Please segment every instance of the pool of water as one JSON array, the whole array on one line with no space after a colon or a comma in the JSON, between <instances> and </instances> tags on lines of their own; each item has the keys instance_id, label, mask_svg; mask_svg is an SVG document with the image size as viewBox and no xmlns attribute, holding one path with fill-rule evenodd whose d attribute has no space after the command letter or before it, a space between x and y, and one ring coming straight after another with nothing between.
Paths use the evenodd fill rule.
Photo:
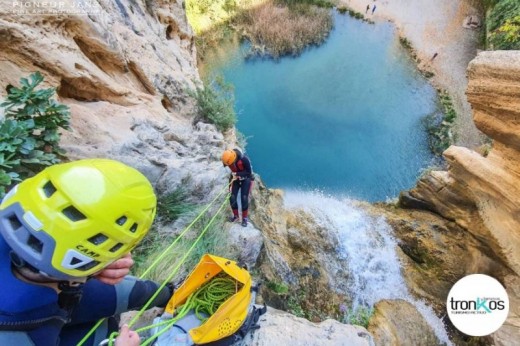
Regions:
<instances>
[{"instance_id":1,"label":"pool of water","mask_svg":"<svg viewBox=\"0 0 520 346\"><path fill-rule=\"evenodd\" d=\"M335 14L335 28L322 46L310 48L298 57L286 57L276 61L269 59L244 59L249 49L246 44L224 49L225 54L208 55L204 74L222 73L226 80L235 86L236 108L238 115L237 129L247 137L247 152L256 170L269 187L311 190L316 189L335 195L347 195L354 198L375 201L383 200L397 196L400 190L411 188L422 170L434 159L428 148L427 137L421 119L436 110L436 91L417 71L413 63L399 43L394 26L389 23L368 24L343 15Z\"/></svg>"}]
</instances>

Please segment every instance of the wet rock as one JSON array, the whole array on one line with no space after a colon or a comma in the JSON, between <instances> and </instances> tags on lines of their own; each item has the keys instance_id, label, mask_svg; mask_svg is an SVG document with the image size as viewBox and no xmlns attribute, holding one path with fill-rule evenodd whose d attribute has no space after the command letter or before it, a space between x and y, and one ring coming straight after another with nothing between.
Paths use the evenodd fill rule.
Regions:
<instances>
[{"instance_id":1,"label":"wet rock","mask_svg":"<svg viewBox=\"0 0 520 346\"><path fill-rule=\"evenodd\" d=\"M265 240L259 264L260 271L267 284L263 288L263 294L268 304L273 304L276 308L307 311L317 322L327 316L338 316L338 306L347 300L345 286L348 280L348 270L346 266L346 262L337 256L340 246L337 238L323 226L318 224L313 216L301 210L288 212L283 205L283 191L267 189L258 178L252 194L252 207L253 211L251 217L256 227L261 230ZM276 292L269 292L269 283L286 285L293 294L291 303Z\"/></svg>"},{"instance_id":2,"label":"wet rock","mask_svg":"<svg viewBox=\"0 0 520 346\"><path fill-rule=\"evenodd\" d=\"M430 325L425 321L423 317L411 303L403 300L382 300L375 305L374 309L374 313L369 322L368 331L373 335L376 346L398 346L402 345L429 346L442 345L435 335Z\"/></svg>"}]
</instances>

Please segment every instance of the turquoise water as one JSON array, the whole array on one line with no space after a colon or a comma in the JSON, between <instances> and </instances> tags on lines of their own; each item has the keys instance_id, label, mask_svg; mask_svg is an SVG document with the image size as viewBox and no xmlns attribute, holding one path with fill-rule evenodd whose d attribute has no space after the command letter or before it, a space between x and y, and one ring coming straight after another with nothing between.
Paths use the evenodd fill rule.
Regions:
<instances>
[{"instance_id":1,"label":"turquoise water","mask_svg":"<svg viewBox=\"0 0 520 346\"><path fill-rule=\"evenodd\" d=\"M397 196L401 190L411 188L422 169L429 165L433 158L428 148L427 137L420 119L436 110L436 92L417 72L413 63L399 43L394 27L389 22L370 25L343 15L335 15L335 28L324 45L309 49L297 58L288 57L275 61L271 59L243 59L249 49L246 45L233 49L223 56L210 58L208 69L213 73L224 74L225 80L235 85L236 109L239 114L238 130L248 137L247 151L255 169L270 188L300 189L304 190L317 189L327 193L372 201L378 201Z\"/></svg>"}]
</instances>

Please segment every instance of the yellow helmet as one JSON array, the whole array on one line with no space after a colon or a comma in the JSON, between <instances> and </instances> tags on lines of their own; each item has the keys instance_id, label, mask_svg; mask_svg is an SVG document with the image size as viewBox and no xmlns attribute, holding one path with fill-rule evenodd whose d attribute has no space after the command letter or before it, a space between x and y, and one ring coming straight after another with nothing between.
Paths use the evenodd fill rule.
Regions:
<instances>
[{"instance_id":1,"label":"yellow helmet","mask_svg":"<svg viewBox=\"0 0 520 346\"><path fill-rule=\"evenodd\" d=\"M221 159L224 166L229 166L233 164L236 160L237 156L237 153L233 150L228 149L223 152Z\"/></svg>"},{"instance_id":2,"label":"yellow helmet","mask_svg":"<svg viewBox=\"0 0 520 346\"><path fill-rule=\"evenodd\" d=\"M147 233L153 221L156 210L156 196L150 183L145 176L136 170L120 162L104 159L89 159L51 166L33 177L23 181L6 195L0 205L0 232L17 257L46 275L61 280L72 280L94 274L132 249Z\"/></svg>"}]
</instances>

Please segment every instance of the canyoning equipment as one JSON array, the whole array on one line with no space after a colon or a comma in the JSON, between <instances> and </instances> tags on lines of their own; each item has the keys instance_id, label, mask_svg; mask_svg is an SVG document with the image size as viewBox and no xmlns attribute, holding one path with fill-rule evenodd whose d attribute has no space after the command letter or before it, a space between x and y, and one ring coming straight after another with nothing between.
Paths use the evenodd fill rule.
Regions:
<instances>
[{"instance_id":1,"label":"canyoning equipment","mask_svg":"<svg viewBox=\"0 0 520 346\"><path fill-rule=\"evenodd\" d=\"M236 151L228 149L223 152L221 159L224 166L229 166L233 164L236 160L238 156Z\"/></svg>"},{"instance_id":2,"label":"canyoning equipment","mask_svg":"<svg viewBox=\"0 0 520 346\"><path fill-rule=\"evenodd\" d=\"M249 272L245 269L239 266L233 261L213 255L206 254L201 259L198 264L181 286L176 291L166 307L165 312L172 315L179 310L180 307L187 302L188 298L202 286L220 274L232 279L233 294L227 299L219 305L218 309L212 314L199 326L188 331L189 335L195 344L204 344L227 337L235 333L244 322L248 314L248 309L251 302L251 293L252 281Z\"/></svg>"},{"instance_id":3,"label":"canyoning equipment","mask_svg":"<svg viewBox=\"0 0 520 346\"><path fill-rule=\"evenodd\" d=\"M247 227L248 223L248 219L247 217L243 217L241 224L243 227Z\"/></svg>"},{"instance_id":4,"label":"canyoning equipment","mask_svg":"<svg viewBox=\"0 0 520 346\"><path fill-rule=\"evenodd\" d=\"M133 326L150 306L153 300L159 295L161 290L171 282L180 269L216 219L224 209L225 204L229 201L229 196L227 196L220 204L216 211L191 245L183 254L181 258L172 270L166 276L166 277L156 292L141 308L134 316L128 324L129 328ZM155 268L172 249L197 222L201 218L207 213L214 204L216 202L225 194L229 186L224 186L220 192L209 202L184 230L179 234L175 240L171 243L161 252L141 275L140 278L145 278L153 268ZM91 336L95 334L100 326L104 323L105 319L100 319L85 335L77 344L76 346L83 346ZM144 327L139 330L146 330L151 329L151 327Z\"/></svg>"},{"instance_id":5,"label":"canyoning equipment","mask_svg":"<svg viewBox=\"0 0 520 346\"><path fill-rule=\"evenodd\" d=\"M259 286L252 286L250 275L245 268L238 266L236 262L206 253L201 259L198 264L172 296L162 316L155 319L153 325L140 328L135 331L141 334L148 331L147 336L141 335L141 345L170 346L190 346L195 345L224 346L236 345L246 337L250 331L260 328L258 324L259 318L267 311L266 306L257 307L254 303ZM99 345L112 345L117 333L113 333L110 337Z\"/></svg>"},{"instance_id":6,"label":"canyoning equipment","mask_svg":"<svg viewBox=\"0 0 520 346\"><path fill-rule=\"evenodd\" d=\"M233 223L239 220L239 216L238 215L234 215L228 218L229 222L232 222ZM238 214L238 211L237 212Z\"/></svg>"},{"instance_id":7,"label":"canyoning equipment","mask_svg":"<svg viewBox=\"0 0 520 346\"><path fill-rule=\"evenodd\" d=\"M230 345L244 338L250 330L260 328L257 324L259 317L266 311L265 307L260 309L254 307L254 299L258 287L252 287L251 278L247 270L239 266L233 261L213 255L206 254L201 259L199 263L173 295L166 308L165 313L154 321L155 326L152 330L152 338L157 337L156 346L177 345ZM167 328L162 327L166 324Z\"/></svg>"},{"instance_id":8,"label":"canyoning equipment","mask_svg":"<svg viewBox=\"0 0 520 346\"><path fill-rule=\"evenodd\" d=\"M12 250L14 258L45 275L58 280L73 280L95 274L112 262L127 253L143 238L150 228L156 212L156 196L150 183L145 176L136 170L120 162L104 159L89 159L51 166L31 178L25 180L10 191L4 198L0 206L0 233Z\"/></svg>"}]
</instances>

